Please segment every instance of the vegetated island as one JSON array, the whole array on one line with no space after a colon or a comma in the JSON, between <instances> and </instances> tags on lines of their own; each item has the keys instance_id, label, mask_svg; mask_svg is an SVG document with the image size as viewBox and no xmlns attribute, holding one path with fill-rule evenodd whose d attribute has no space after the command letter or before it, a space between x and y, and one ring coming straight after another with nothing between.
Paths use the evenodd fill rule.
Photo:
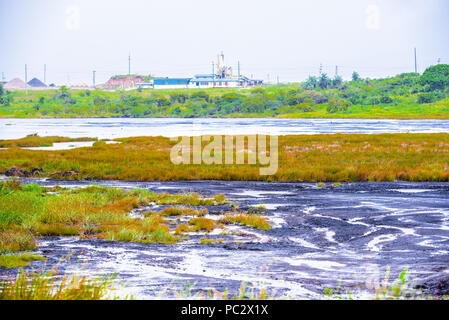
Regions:
<instances>
[{"instance_id":1,"label":"vegetated island","mask_svg":"<svg viewBox=\"0 0 449 320\"><path fill-rule=\"evenodd\" d=\"M221 89L129 90L108 91L104 90L70 90L65 87L54 90L29 91L27 96L24 90L8 91L0 86L0 117L162 117L262 117L307 118L385 118L408 119L449 119L449 65L441 64L428 68L422 75L418 73L404 73L393 77L380 79L363 79L354 71L351 81L345 81L339 76L330 79L325 73L318 77L310 76L304 83L271 85L249 89Z\"/></svg>"},{"instance_id":2,"label":"vegetated island","mask_svg":"<svg viewBox=\"0 0 449 320\"><path fill-rule=\"evenodd\" d=\"M280 136L278 148L278 169L274 175L260 175L260 168L268 166L259 164L247 164L247 145L241 151L238 146L233 149L233 158L236 159L236 154L244 152L246 164L172 164L171 153L177 142L164 137L137 137L114 139L121 143L109 144L102 140L94 142L92 147L85 147L68 150L31 150L20 148L29 143L33 145L46 144L65 139L60 137L36 137L14 140L0 140L0 158L0 173L12 177L47 177L80 180L112 179L149 181L188 180L302 181L313 182L390 181L398 180L409 181L449 181L449 133L418 134L401 133L397 134L359 134L301 135ZM203 153L208 143L203 141ZM221 152L225 154L225 143Z\"/></svg>"}]
</instances>

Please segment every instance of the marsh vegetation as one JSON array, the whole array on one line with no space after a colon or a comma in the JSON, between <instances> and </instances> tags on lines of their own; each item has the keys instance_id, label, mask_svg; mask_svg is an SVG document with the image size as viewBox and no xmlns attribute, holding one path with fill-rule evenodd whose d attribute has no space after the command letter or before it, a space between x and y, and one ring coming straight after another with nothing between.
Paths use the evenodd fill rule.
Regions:
<instances>
[{"instance_id":1,"label":"marsh vegetation","mask_svg":"<svg viewBox=\"0 0 449 320\"><path fill-rule=\"evenodd\" d=\"M68 150L45 151L41 150L26 150L14 147L0 150L0 173L6 173L11 169L10 174L20 176L20 170L31 172L34 168L38 176L71 179L108 179L149 181L158 180L244 180L333 182L370 181L449 181L449 165L447 155L449 151L449 133L436 133L434 134L350 134L279 136L279 168L275 174L270 176L261 176L259 172L260 164L214 164L208 165L185 164L175 165L170 161L170 151L176 143L165 137L137 137L116 139L120 144L97 144L93 146ZM234 160L237 152L243 152L247 163L247 141L244 150L234 150ZM4 140L0 143L8 145L17 145L17 140ZM192 203L208 200L191 199ZM203 141L203 148L208 144Z\"/></svg>"}]
</instances>

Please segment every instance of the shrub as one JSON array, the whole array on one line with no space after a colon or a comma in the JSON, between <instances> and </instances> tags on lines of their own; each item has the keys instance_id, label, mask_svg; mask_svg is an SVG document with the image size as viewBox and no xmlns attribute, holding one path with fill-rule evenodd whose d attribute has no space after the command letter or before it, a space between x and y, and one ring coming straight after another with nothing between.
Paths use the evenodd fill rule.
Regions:
<instances>
[{"instance_id":1,"label":"shrub","mask_svg":"<svg viewBox=\"0 0 449 320\"><path fill-rule=\"evenodd\" d=\"M350 104L346 101L342 99L336 98L331 98L328 105L327 110L328 113L335 113L345 111L347 111Z\"/></svg>"},{"instance_id":2,"label":"shrub","mask_svg":"<svg viewBox=\"0 0 449 320\"><path fill-rule=\"evenodd\" d=\"M393 103L393 99L391 97L387 96L383 96L380 98L380 102L384 104L388 104Z\"/></svg>"},{"instance_id":3,"label":"shrub","mask_svg":"<svg viewBox=\"0 0 449 320\"><path fill-rule=\"evenodd\" d=\"M430 90L442 90L449 86L449 65L443 64L438 65L427 68L421 77L420 82L423 85L429 85Z\"/></svg>"},{"instance_id":4,"label":"shrub","mask_svg":"<svg viewBox=\"0 0 449 320\"><path fill-rule=\"evenodd\" d=\"M426 93L422 93L418 95L418 103L421 104L425 104L434 102L438 100L439 100L440 97L441 96L433 92L428 92Z\"/></svg>"}]
</instances>

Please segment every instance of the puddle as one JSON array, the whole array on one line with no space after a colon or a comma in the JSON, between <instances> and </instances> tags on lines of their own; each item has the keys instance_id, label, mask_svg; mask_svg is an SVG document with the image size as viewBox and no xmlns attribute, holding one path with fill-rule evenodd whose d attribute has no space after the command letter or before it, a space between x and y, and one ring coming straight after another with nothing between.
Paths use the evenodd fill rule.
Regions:
<instances>
[{"instance_id":1,"label":"puddle","mask_svg":"<svg viewBox=\"0 0 449 320\"><path fill-rule=\"evenodd\" d=\"M75 142L59 142L53 143L53 145L52 146L42 147L25 147L22 149L35 150L53 151L56 150L67 150L84 147L92 147L92 145L97 141L79 141ZM115 141L105 141L106 144L116 144L121 142Z\"/></svg>"}]
</instances>

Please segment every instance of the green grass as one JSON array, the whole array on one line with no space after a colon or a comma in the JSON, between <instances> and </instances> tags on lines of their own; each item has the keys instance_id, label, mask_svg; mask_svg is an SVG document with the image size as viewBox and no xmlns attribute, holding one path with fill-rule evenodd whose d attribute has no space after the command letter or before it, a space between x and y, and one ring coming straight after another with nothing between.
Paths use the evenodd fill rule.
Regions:
<instances>
[{"instance_id":1,"label":"green grass","mask_svg":"<svg viewBox=\"0 0 449 320\"><path fill-rule=\"evenodd\" d=\"M201 205L215 205L227 203L226 197L222 195L206 198L194 193L181 194L156 193L143 189L124 190L117 188L94 186L76 189L68 189L57 187L48 188L32 184L23 185L16 180L0 181L0 266L11 268L23 266L39 256L29 254L15 255L10 253L36 249L36 236L77 236L81 239L103 239L111 241L170 244L185 240L182 236L188 232L211 231L215 228L224 226L204 217L209 211ZM141 213L140 219L131 217L130 212L134 209L154 204L169 204L176 204L157 211L152 210ZM188 224L182 222L181 217L187 217ZM242 224L251 226L250 221Z\"/></svg>"},{"instance_id":2,"label":"green grass","mask_svg":"<svg viewBox=\"0 0 449 320\"><path fill-rule=\"evenodd\" d=\"M308 82L266 86L247 90L231 89L197 89L125 91L119 90L113 92L98 90L57 90L29 91L27 96L24 91L13 91L6 94L13 100L9 105L0 105L0 117L18 118L29 117L184 117L270 117L293 118L384 118L407 119L449 119L449 90L447 86L437 89L432 89L422 82L422 76L415 74L403 74L382 79L362 79L358 81L344 81L339 84L331 83L322 87L316 83L312 85ZM333 100L342 102L348 108L332 109ZM419 100L423 95L431 97L429 101Z\"/></svg>"},{"instance_id":3,"label":"green grass","mask_svg":"<svg viewBox=\"0 0 449 320\"><path fill-rule=\"evenodd\" d=\"M27 253L22 253L20 254L6 254L0 255L0 267L9 268L15 268L27 266L30 262L39 260L43 260L47 259L37 254Z\"/></svg>"},{"instance_id":4,"label":"green grass","mask_svg":"<svg viewBox=\"0 0 449 320\"><path fill-rule=\"evenodd\" d=\"M392 280L390 278L390 268L387 268L384 278L378 282L368 281L368 287L364 286L357 288L360 289L368 290L368 296L364 299L381 300L436 300L440 299L447 300L449 297L445 296L439 297L433 297L420 289L416 289L416 283L410 276L408 269L402 270L396 278ZM352 300L357 299L358 290L343 288L339 284L339 287L334 289L328 288L324 290L324 297L329 300ZM368 298L370 294L372 298Z\"/></svg>"},{"instance_id":5,"label":"green grass","mask_svg":"<svg viewBox=\"0 0 449 320\"><path fill-rule=\"evenodd\" d=\"M86 138L88 137L80 138L70 138L55 136L40 137L36 134L32 134L25 137L25 138L13 140L0 140L0 148L24 147L42 147L51 146L57 142L67 142L88 141L96 141L96 138Z\"/></svg>"},{"instance_id":6,"label":"green grass","mask_svg":"<svg viewBox=\"0 0 449 320\"><path fill-rule=\"evenodd\" d=\"M144 189L123 190L123 189L95 186L77 189L51 188L41 187L35 184L22 185L16 180L0 181L0 254L5 254L29 250L36 248L35 236L79 236L83 239L105 239L115 241L128 241L148 243L156 242L166 244L175 243L181 239L175 235L175 231L170 229L164 216L190 215L198 217L208 213L205 208L168 207L160 212L147 212L142 219L134 219L130 217L131 210L151 203L200 204L216 202L215 198L204 198L194 193L182 194L155 193ZM28 256L0 255L4 265L12 266L15 262L19 267ZM221 195L217 199L223 202L227 199Z\"/></svg>"},{"instance_id":7,"label":"green grass","mask_svg":"<svg viewBox=\"0 0 449 320\"><path fill-rule=\"evenodd\" d=\"M71 276L64 276L61 280L57 280L57 275L54 270L45 273L35 272L27 273L21 269L15 278L4 280L0 280L0 300L93 300L116 299L120 298L113 294L116 287L113 285L117 278L115 275L90 279L86 276L75 275Z\"/></svg>"}]
</instances>

